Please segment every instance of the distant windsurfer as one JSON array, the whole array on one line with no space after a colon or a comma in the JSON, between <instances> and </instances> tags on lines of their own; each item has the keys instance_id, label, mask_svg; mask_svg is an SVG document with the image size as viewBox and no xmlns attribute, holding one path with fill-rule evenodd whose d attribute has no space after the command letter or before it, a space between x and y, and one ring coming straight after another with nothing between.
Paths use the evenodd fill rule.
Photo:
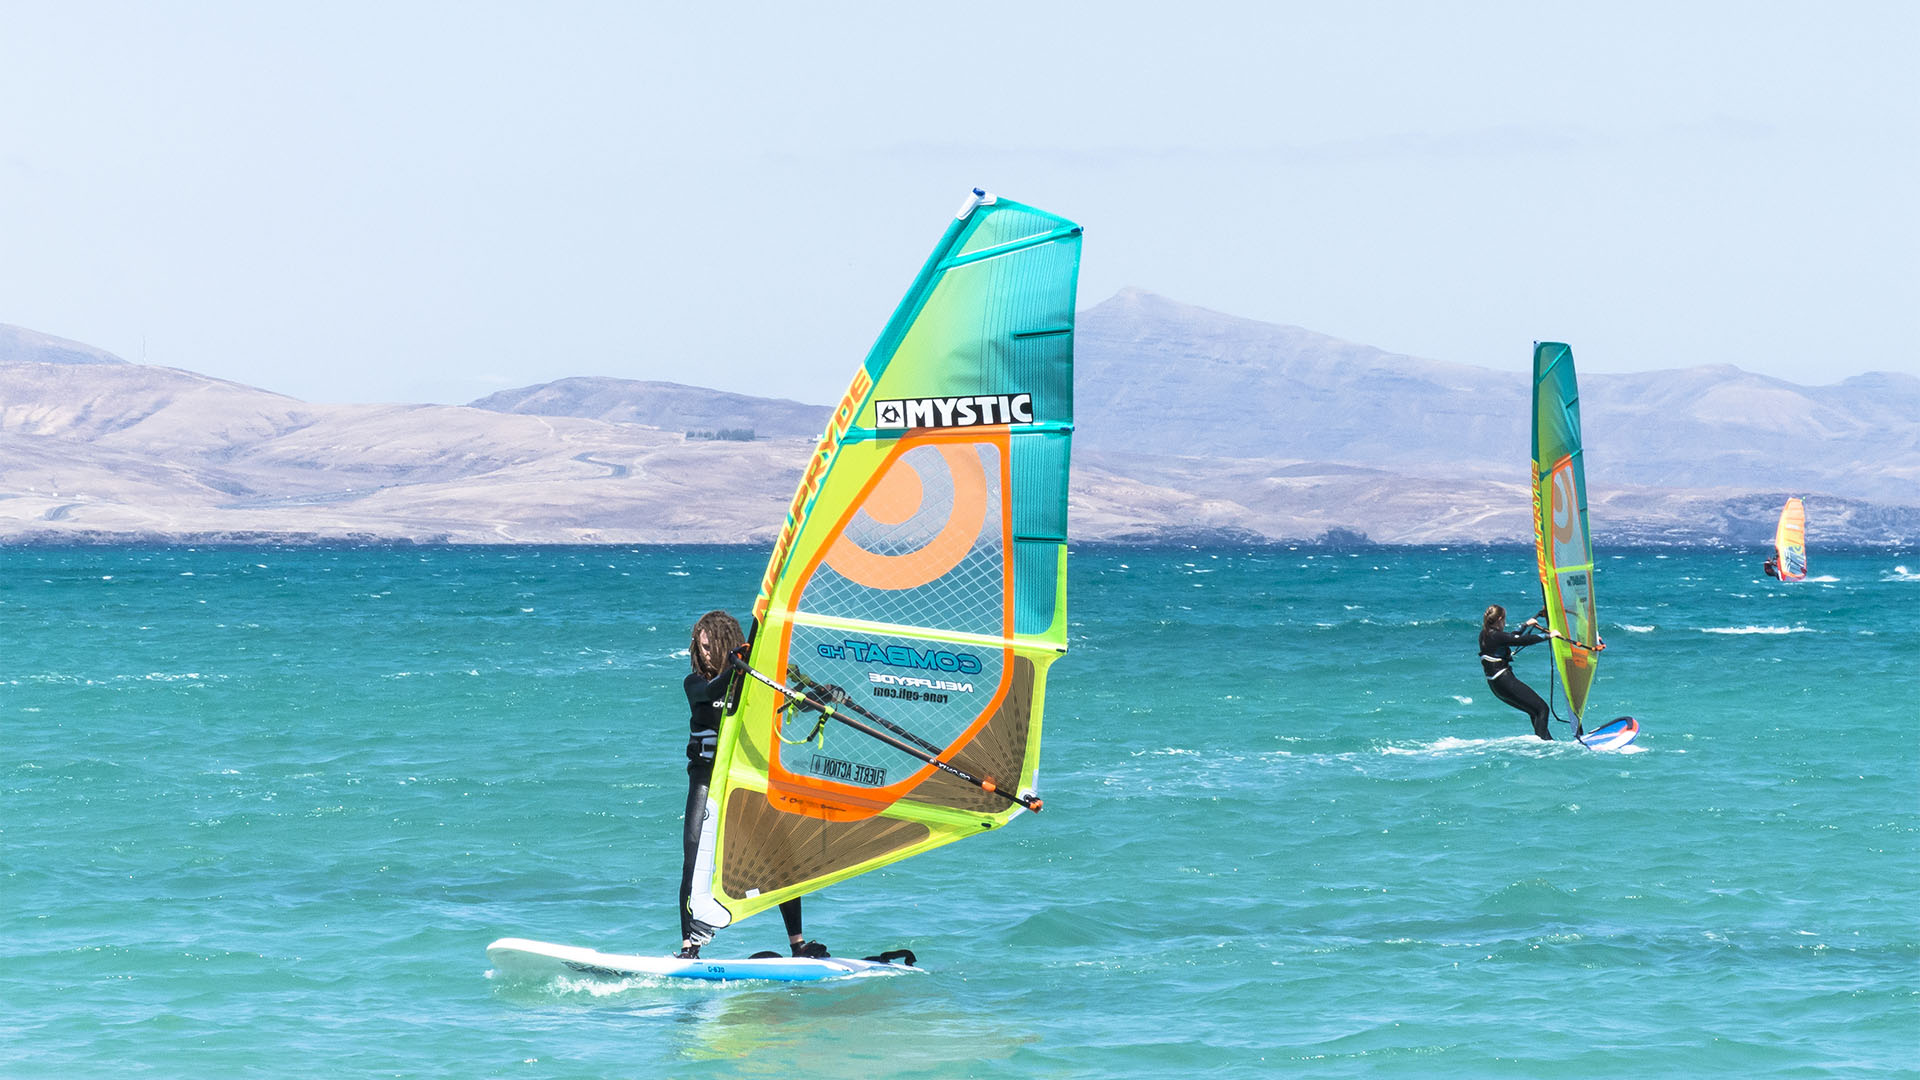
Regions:
<instances>
[{"instance_id":1,"label":"distant windsurfer","mask_svg":"<svg viewBox=\"0 0 1920 1080\"><path fill-rule=\"evenodd\" d=\"M1512 671L1512 650L1547 641L1551 634L1539 631L1539 616L1527 619L1520 631L1512 632L1505 629L1506 611L1501 605L1491 605L1484 611L1482 631L1479 636L1479 652L1484 674L1491 690L1500 701L1527 714L1537 737L1543 740L1553 740L1547 724L1552 711L1547 704Z\"/></svg>"},{"instance_id":2,"label":"distant windsurfer","mask_svg":"<svg viewBox=\"0 0 1920 1080\"><path fill-rule=\"evenodd\" d=\"M679 907L683 942L678 958L697 959L701 947L713 939L715 929L693 917L689 903L704 823L720 723L735 689L736 672L732 662L735 656L744 661L747 648L740 624L726 612L715 610L703 615L693 627L690 648L692 671L683 682L691 710L687 773L689 782L683 829L683 865L679 891ZM825 958L830 953L817 942L804 940L800 897L779 904L794 957Z\"/></svg>"},{"instance_id":3,"label":"distant windsurfer","mask_svg":"<svg viewBox=\"0 0 1920 1080\"><path fill-rule=\"evenodd\" d=\"M1778 563L1776 559L1772 558L1767 558L1763 563L1763 573L1767 576L1778 579L1780 576Z\"/></svg>"}]
</instances>

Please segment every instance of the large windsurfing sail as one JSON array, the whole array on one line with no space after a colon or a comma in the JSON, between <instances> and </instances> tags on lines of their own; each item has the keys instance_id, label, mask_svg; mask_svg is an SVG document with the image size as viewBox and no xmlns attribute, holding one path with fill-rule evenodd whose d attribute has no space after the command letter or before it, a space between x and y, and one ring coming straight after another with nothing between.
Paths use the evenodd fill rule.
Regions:
<instances>
[{"instance_id":1,"label":"large windsurfing sail","mask_svg":"<svg viewBox=\"0 0 1920 1080\"><path fill-rule=\"evenodd\" d=\"M1805 543L1805 514L1802 500L1791 496L1784 505L1778 520L1774 542L1777 573L1780 579L1786 581L1799 581L1805 578L1808 567Z\"/></svg>"},{"instance_id":2,"label":"large windsurfing sail","mask_svg":"<svg viewBox=\"0 0 1920 1080\"><path fill-rule=\"evenodd\" d=\"M1576 374L1569 345L1536 341L1534 355L1534 395L1532 411L1533 514L1537 565L1550 629L1556 634L1551 643L1555 668L1577 725L1581 723L1600 648L1592 579L1594 563L1589 528Z\"/></svg>"},{"instance_id":3,"label":"large windsurfing sail","mask_svg":"<svg viewBox=\"0 0 1920 1080\"><path fill-rule=\"evenodd\" d=\"M1047 669L1066 649L1066 513L1072 418L1072 342L1081 229L1069 220L976 190L952 221L848 387L804 471L755 601L749 670L733 712L723 721L691 909L698 920L720 927L790 898L1000 825L1040 804L1035 792Z\"/></svg>"}]
</instances>

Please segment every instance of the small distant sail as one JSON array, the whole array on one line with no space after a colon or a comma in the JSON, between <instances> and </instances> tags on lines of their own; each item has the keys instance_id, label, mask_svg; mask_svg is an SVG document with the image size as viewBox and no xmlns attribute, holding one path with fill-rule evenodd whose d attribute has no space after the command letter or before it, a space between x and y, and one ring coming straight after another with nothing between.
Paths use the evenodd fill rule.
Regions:
<instances>
[{"instance_id":1,"label":"small distant sail","mask_svg":"<svg viewBox=\"0 0 1920 1080\"><path fill-rule=\"evenodd\" d=\"M1047 671L1066 650L1066 516L1073 399L1072 348L1081 228L1066 219L976 190L960 209L843 395L804 472L755 600L750 675L720 732L707 828L691 904L695 917L715 927L914 854L999 827L1040 802L1035 795Z\"/></svg>"},{"instance_id":2,"label":"small distant sail","mask_svg":"<svg viewBox=\"0 0 1920 1080\"><path fill-rule=\"evenodd\" d=\"M1532 418L1533 514L1537 565L1550 627L1558 635L1551 643L1556 670L1577 724L1583 715L1600 648L1592 578L1594 565L1589 527L1577 384L1571 349L1562 343L1536 342L1534 356L1534 394Z\"/></svg>"},{"instance_id":3,"label":"small distant sail","mask_svg":"<svg viewBox=\"0 0 1920 1080\"><path fill-rule=\"evenodd\" d=\"M1804 579L1808 569L1805 541L1805 514L1802 500L1797 497L1790 497L1783 506L1778 522L1774 541L1776 564L1779 578L1784 581L1799 581Z\"/></svg>"}]
</instances>

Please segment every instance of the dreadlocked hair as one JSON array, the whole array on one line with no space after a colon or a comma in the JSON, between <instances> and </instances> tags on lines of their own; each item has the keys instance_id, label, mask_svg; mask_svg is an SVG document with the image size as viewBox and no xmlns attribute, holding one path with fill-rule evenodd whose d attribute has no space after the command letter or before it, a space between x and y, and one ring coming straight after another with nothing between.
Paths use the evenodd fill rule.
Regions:
<instances>
[{"instance_id":1,"label":"dreadlocked hair","mask_svg":"<svg viewBox=\"0 0 1920 1080\"><path fill-rule=\"evenodd\" d=\"M1488 606L1483 615L1483 630L1492 630L1504 623L1506 612L1502 605L1495 604Z\"/></svg>"},{"instance_id":2,"label":"dreadlocked hair","mask_svg":"<svg viewBox=\"0 0 1920 1080\"><path fill-rule=\"evenodd\" d=\"M725 611L713 610L700 617L691 629L690 656L693 670L704 678L712 679L725 669L730 654L744 643L744 635L739 623ZM701 638L704 633L707 638L706 647L702 648Z\"/></svg>"}]
</instances>

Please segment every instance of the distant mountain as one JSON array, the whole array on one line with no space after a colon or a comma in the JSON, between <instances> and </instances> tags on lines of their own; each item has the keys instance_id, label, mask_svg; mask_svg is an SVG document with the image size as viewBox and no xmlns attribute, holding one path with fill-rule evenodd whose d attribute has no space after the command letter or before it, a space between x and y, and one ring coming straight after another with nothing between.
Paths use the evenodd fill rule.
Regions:
<instances>
[{"instance_id":1,"label":"distant mountain","mask_svg":"<svg viewBox=\"0 0 1920 1080\"><path fill-rule=\"evenodd\" d=\"M827 408L659 382L577 377L493 395L467 406L317 405L186 371L127 363L97 348L0 325L0 540L396 540L474 542L770 542ZM1303 330L1234 318L1129 289L1080 315L1071 534L1078 540L1356 540L1411 543L1526 542L1530 536L1526 376L1393 354ZM1880 373L1810 388L1720 367L1581 378L1595 534L1603 542L1762 544L1787 493L1807 498L1810 544L1920 542L1920 379ZM686 432L753 428L753 443L688 439Z\"/></svg>"},{"instance_id":2,"label":"distant mountain","mask_svg":"<svg viewBox=\"0 0 1920 1080\"><path fill-rule=\"evenodd\" d=\"M1262 323L1188 306L1134 288L1080 314L1076 336L1076 444L1091 450L1205 457L1300 459L1382 466L1424 465L1513 471L1509 444L1519 436L1524 463L1527 386L1510 375L1462 365L1414 359L1293 327Z\"/></svg>"},{"instance_id":3,"label":"distant mountain","mask_svg":"<svg viewBox=\"0 0 1920 1080\"><path fill-rule=\"evenodd\" d=\"M1718 365L1677 371L1582 377L1583 421L1593 461L1619 463L1605 475L1624 483L1663 486L1754 488L1815 492L1850 498L1910 503L1920 499L1920 378L1881 372L1851 377L1833 385L1807 387Z\"/></svg>"},{"instance_id":4,"label":"distant mountain","mask_svg":"<svg viewBox=\"0 0 1920 1080\"><path fill-rule=\"evenodd\" d=\"M1523 477L1530 453L1528 376L1394 354L1304 330L1222 315L1130 288L1080 315L1076 402L1081 448L1189 456L1338 462L1439 477ZM1806 387L1719 365L1624 375L1583 373L1580 378L1590 486L1758 487L1903 502L1920 501L1920 378L1885 373L1857 376L1832 386ZM1530 343L1519 342L1516 356L1524 362Z\"/></svg>"},{"instance_id":5,"label":"distant mountain","mask_svg":"<svg viewBox=\"0 0 1920 1080\"><path fill-rule=\"evenodd\" d=\"M761 438L816 437L824 428L832 408L693 387L670 382L632 380L601 377L572 377L534 386L499 392L470 403L473 408L528 415L563 416L642 425L677 432L750 429Z\"/></svg>"},{"instance_id":6,"label":"distant mountain","mask_svg":"<svg viewBox=\"0 0 1920 1080\"><path fill-rule=\"evenodd\" d=\"M101 362L56 340L57 345L0 360L0 537L12 540L398 540L468 542L722 542L770 540L781 520L809 442L799 439L746 443L702 442L638 425L425 405L314 405L258 389L172 368ZM42 336L20 331L7 339L30 342ZM711 480L727 477L723 497Z\"/></svg>"},{"instance_id":7,"label":"distant mountain","mask_svg":"<svg viewBox=\"0 0 1920 1080\"><path fill-rule=\"evenodd\" d=\"M1392 542L1526 541L1532 534L1527 476L1530 379L1524 374L1409 357L1291 327L1240 319L1130 288L1080 314L1076 336L1076 490L1099 474L1127 480L1114 499L1085 499L1102 535L1147 539L1201 528L1273 537L1311 538L1342 528ZM1718 364L1676 371L1581 375L1582 413L1596 536L1617 543L1751 543L1771 535L1773 515L1789 493L1808 498L1810 543L1889 543L1920 538L1920 379L1888 372L1861 375L1830 386L1808 388Z\"/></svg>"},{"instance_id":8,"label":"distant mountain","mask_svg":"<svg viewBox=\"0 0 1920 1080\"><path fill-rule=\"evenodd\" d=\"M124 360L108 352L80 343L15 326L0 324L0 364L27 362L40 362L64 364L125 364Z\"/></svg>"}]
</instances>

